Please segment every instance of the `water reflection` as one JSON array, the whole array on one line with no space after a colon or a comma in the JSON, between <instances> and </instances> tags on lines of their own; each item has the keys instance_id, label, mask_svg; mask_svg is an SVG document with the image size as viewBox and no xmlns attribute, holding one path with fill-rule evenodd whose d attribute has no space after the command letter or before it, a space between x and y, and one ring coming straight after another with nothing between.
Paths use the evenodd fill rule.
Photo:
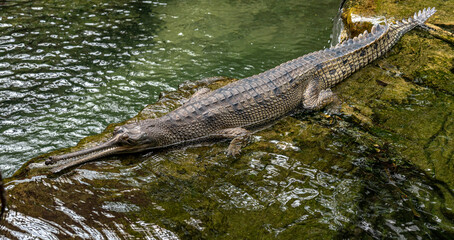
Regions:
<instances>
[{"instance_id":1,"label":"water reflection","mask_svg":"<svg viewBox=\"0 0 454 240\"><path fill-rule=\"evenodd\" d=\"M6 221L11 224L17 227L17 231L3 227L0 227L6 234L17 239L23 238L27 239L31 237L38 239L61 239L62 236L73 238L88 239L133 239L134 236L124 231L124 229L129 228L135 232L146 238L153 239L180 239L176 234L158 225L141 221L135 222L129 222L127 227L121 223L117 223L114 219L112 226L103 226L102 231L88 226L82 222L78 221L82 226L70 225L65 227L58 223L48 220L44 220L27 216L18 212L10 211Z\"/></svg>"}]
</instances>

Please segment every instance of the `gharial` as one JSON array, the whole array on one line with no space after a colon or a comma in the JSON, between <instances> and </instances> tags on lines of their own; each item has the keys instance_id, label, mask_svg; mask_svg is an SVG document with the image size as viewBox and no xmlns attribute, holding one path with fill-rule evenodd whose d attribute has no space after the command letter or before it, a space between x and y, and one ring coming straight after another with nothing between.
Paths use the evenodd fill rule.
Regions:
<instances>
[{"instance_id":1,"label":"gharial","mask_svg":"<svg viewBox=\"0 0 454 240\"><path fill-rule=\"evenodd\" d=\"M257 75L242 79L210 92L196 94L186 103L175 110L160 118L143 120L138 122L116 127L110 140L92 148L57 156L53 156L46 160L47 166L62 161L50 170L56 173L73 166L77 165L112 154L130 153L167 147L182 144L187 144L215 139L232 139L228 147L227 154L237 156L253 131L282 117L297 109L317 110L322 108L334 100L331 88L357 70L385 54L407 32L417 26L427 28L424 22L436 12L435 8L427 8L415 14L406 20L399 21L382 25L377 24L373 26L370 33L366 31L358 36L328 49L311 53L285 63Z\"/></svg>"}]
</instances>

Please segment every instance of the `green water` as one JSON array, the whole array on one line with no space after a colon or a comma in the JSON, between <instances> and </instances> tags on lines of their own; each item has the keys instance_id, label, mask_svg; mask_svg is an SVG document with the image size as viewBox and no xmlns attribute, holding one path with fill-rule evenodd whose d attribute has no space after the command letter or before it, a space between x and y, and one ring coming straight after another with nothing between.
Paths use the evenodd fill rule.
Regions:
<instances>
[{"instance_id":1,"label":"green water","mask_svg":"<svg viewBox=\"0 0 454 240\"><path fill-rule=\"evenodd\" d=\"M173 90L184 81L216 76L240 78L256 74L303 54L329 46L332 23L339 4L339 0L319 1L167 1L11 1L1 2L0 9L0 168L8 177L30 158L54 150L75 145L81 138L101 132L109 123L120 122L133 116L145 106L154 102L162 90Z\"/></svg>"}]
</instances>

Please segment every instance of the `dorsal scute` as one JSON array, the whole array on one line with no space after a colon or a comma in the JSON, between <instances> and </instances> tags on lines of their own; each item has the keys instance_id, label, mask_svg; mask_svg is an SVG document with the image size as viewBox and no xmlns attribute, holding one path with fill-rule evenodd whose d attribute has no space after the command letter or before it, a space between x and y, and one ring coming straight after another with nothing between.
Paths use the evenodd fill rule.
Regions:
<instances>
[{"instance_id":1,"label":"dorsal scute","mask_svg":"<svg viewBox=\"0 0 454 240\"><path fill-rule=\"evenodd\" d=\"M339 43L335 46L332 48L336 48L348 46L354 44L356 44L362 41L366 41L368 39L373 37L377 35L381 35L385 29L389 26L385 25L376 24L372 26L370 33L366 30L364 32L353 38L351 38L340 43Z\"/></svg>"},{"instance_id":2,"label":"dorsal scute","mask_svg":"<svg viewBox=\"0 0 454 240\"><path fill-rule=\"evenodd\" d=\"M434 7L432 8L429 7L414 13L413 17L409 17L408 19L404 19L401 21L407 24L410 23L424 24L423 23L428 20L427 19L433 15L436 11Z\"/></svg>"},{"instance_id":3,"label":"dorsal scute","mask_svg":"<svg viewBox=\"0 0 454 240\"><path fill-rule=\"evenodd\" d=\"M357 39L358 37L358 41L364 40L364 35L362 32L360 35L358 35Z\"/></svg>"},{"instance_id":4,"label":"dorsal scute","mask_svg":"<svg viewBox=\"0 0 454 240\"><path fill-rule=\"evenodd\" d=\"M377 27L376 26L378 25L373 25L371 29L371 33L374 34L378 33L377 32Z\"/></svg>"}]
</instances>

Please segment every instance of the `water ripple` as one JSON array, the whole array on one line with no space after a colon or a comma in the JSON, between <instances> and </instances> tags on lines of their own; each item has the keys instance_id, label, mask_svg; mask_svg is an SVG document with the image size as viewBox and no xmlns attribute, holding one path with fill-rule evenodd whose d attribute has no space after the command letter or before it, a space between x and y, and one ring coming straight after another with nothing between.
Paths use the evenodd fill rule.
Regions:
<instances>
[{"instance_id":1,"label":"water ripple","mask_svg":"<svg viewBox=\"0 0 454 240\"><path fill-rule=\"evenodd\" d=\"M5 228L1 230L8 232L13 236L17 238L26 238L31 237L35 238L52 239L60 239L56 236L61 232L62 228L56 227L60 224L47 220L43 220L36 218L31 217L18 212L12 211L10 210L5 220L9 223L20 229L22 232L12 230Z\"/></svg>"}]
</instances>

